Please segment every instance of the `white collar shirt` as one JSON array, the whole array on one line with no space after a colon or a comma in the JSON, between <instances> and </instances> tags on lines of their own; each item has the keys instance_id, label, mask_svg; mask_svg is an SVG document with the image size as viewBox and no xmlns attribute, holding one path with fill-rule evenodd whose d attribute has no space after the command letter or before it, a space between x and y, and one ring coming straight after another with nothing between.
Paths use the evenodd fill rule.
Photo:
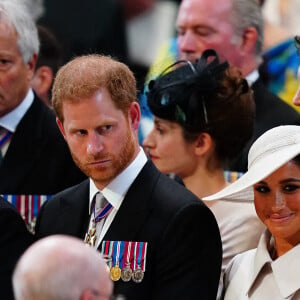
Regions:
<instances>
[{"instance_id":1,"label":"white collar shirt","mask_svg":"<svg viewBox=\"0 0 300 300\"><path fill-rule=\"evenodd\" d=\"M254 70L246 76L246 80L247 80L249 86L251 87L254 83L254 82L258 80L259 76L259 73L257 69Z\"/></svg>"},{"instance_id":2,"label":"white collar shirt","mask_svg":"<svg viewBox=\"0 0 300 300\"><path fill-rule=\"evenodd\" d=\"M32 89L29 89L29 90L26 96L22 102L13 110L7 114L2 117L0 117L0 126L3 127L11 132L15 132L18 125L32 104L34 99L34 95Z\"/></svg>"},{"instance_id":3,"label":"white collar shirt","mask_svg":"<svg viewBox=\"0 0 300 300\"><path fill-rule=\"evenodd\" d=\"M131 162L129 166L125 169L115 178L103 189L99 191L95 185L92 179L90 179L89 207L90 219L90 227L93 218L92 209L92 202L95 195L99 192L106 198L113 207L111 211L100 225L101 229L96 231L97 237L95 248L98 248L103 238L111 224L121 205L129 188L147 162L147 158L142 148L141 147L139 152L135 159Z\"/></svg>"}]
</instances>

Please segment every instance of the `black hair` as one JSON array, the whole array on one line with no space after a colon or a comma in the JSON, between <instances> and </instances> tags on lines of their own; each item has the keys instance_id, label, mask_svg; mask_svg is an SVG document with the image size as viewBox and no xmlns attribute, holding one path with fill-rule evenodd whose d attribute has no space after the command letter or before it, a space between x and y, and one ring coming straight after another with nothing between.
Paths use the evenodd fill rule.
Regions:
<instances>
[{"instance_id":1,"label":"black hair","mask_svg":"<svg viewBox=\"0 0 300 300\"><path fill-rule=\"evenodd\" d=\"M296 165L300 167L300 154L297 155L297 156L292 159L292 160Z\"/></svg>"}]
</instances>

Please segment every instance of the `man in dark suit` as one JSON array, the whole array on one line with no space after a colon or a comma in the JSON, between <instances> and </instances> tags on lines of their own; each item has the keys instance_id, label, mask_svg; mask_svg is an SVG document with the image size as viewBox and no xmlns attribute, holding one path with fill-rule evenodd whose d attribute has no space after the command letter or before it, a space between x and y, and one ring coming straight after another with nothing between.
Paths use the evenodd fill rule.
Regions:
<instances>
[{"instance_id":1,"label":"man in dark suit","mask_svg":"<svg viewBox=\"0 0 300 300\"><path fill-rule=\"evenodd\" d=\"M260 4L255 0L182 0L177 17L177 29L178 35L175 42L174 39L168 46L167 53L153 65L152 70L159 72L156 67L159 67L165 60L169 63L171 58L175 60L178 58L193 61L200 58L203 51L207 49L213 49L217 51L220 57L224 58L233 66L238 67L253 89L256 106L256 115L253 135L251 140L245 147L242 153L230 167L230 170L244 172L247 170L247 157L250 146L259 136L267 130L276 126L289 124L300 125L300 117L296 110L291 107L269 91L262 83L259 77L258 69L259 65L262 61L263 41L263 19ZM142 124L146 124L149 129L149 117L142 120ZM147 106L143 104L144 109L143 115L148 115ZM145 136L147 132L140 133Z\"/></svg>"},{"instance_id":2,"label":"man in dark suit","mask_svg":"<svg viewBox=\"0 0 300 300\"><path fill-rule=\"evenodd\" d=\"M67 146L60 133L55 121L55 116L51 110L42 103L33 92L30 86L38 54L39 44L36 26L24 7L15 1L7 1L0 4L0 128L0 193L5 194L53 194L83 180L85 176L76 166L73 162Z\"/></svg>"},{"instance_id":3,"label":"man in dark suit","mask_svg":"<svg viewBox=\"0 0 300 300\"><path fill-rule=\"evenodd\" d=\"M199 297L206 299L215 299L219 281L222 252L218 226L212 213L198 198L183 187L159 172L148 159L138 143L137 132L140 119L140 108L136 100L136 84L133 73L123 64L105 56L91 55L76 58L60 69L54 83L52 101L57 117L57 123L68 144L74 160L90 179L83 182L56 195L42 206L38 217L36 227L36 237L40 238L52 234L67 234L83 238L87 244L100 250L108 258L111 277L115 282L114 293L125 295L126 299L195 299ZM102 205L104 199L109 202Z\"/></svg>"},{"instance_id":4,"label":"man in dark suit","mask_svg":"<svg viewBox=\"0 0 300 300\"><path fill-rule=\"evenodd\" d=\"M1 299L9 300L13 299L12 283L11 279L14 268L17 261L22 254L26 249L33 241L33 236L29 233L23 220L15 208L10 203L6 201L0 196L0 281Z\"/></svg>"}]
</instances>

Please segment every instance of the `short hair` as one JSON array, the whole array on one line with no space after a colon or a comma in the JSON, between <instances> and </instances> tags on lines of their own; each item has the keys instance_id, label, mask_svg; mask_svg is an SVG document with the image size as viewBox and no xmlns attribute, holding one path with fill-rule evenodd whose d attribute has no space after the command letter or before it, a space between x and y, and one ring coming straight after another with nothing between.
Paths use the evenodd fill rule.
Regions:
<instances>
[{"instance_id":1,"label":"short hair","mask_svg":"<svg viewBox=\"0 0 300 300\"><path fill-rule=\"evenodd\" d=\"M232 0L231 21L232 26L236 37L242 37L245 29L249 27L254 27L258 34L256 43L255 52L257 59L258 63L261 63L262 59L261 57L263 52L264 27L263 17L261 7L258 0Z\"/></svg>"},{"instance_id":2,"label":"short hair","mask_svg":"<svg viewBox=\"0 0 300 300\"><path fill-rule=\"evenodd\" d=\"M200 59L193 64L189 62L185 65L179 67L172 71L161 76L156 80L149 83L148 103L151 110L154 115L160 118L175 122L181 125L183 129L183 136L187 142L194 141L201 132L206 132L210 134L215 143L215 154L218 162L224 167L232 159L238 155L252 135L254 123L255 107L253 95L252 91L238 69L234 67L229 67L227 62L220 63L216 52L210 49L204 51ZM215 59L208 63L208 58L215 55Z\"/></svg>"},{"instance_id":3,"label":"short hair","mask_svg":"<svg viewBox=\"0 0 300 300\"><path fill-rule=\"evenodd\" d=\"M17 33L18 37L17 44L23 59L23 63L28 63L34 54L38 54L39 50L39 42L37 30L36 26L26 6L23 4L16 1L6 0L8 1L0 1L0 22L4 22L9 21L14 27Z\"/></svg>"},{"instance_id":4,"label":"short hair","mask_svg":"<svg viewBox=\"0 0 300 300\"><path fill-rule=\"evenodd\" d=\"M44 0L14 0L19 2L22 1L28 8L28 9L34 20L35 21L39 20L44 14L45 13ZM9 0L11 1L13 0Z\"/></svg>"},{"instance_id":5,"label":"short hair","mask_svg":"<svg viewBox=\"0 0 300 300\"><path fill-rule=\"evenodd\" d=\"M37 24L37 27L38 31L38 35L40 43L40 49L39 54L36 65L36 69L40 67L45 65L49 67L50 67L53 72L54 76L56 74L59 68L63 63L62 49L60 44L59 42L53 33L50 29L42 25Z\"/></svg>"},{"instance_id":6,"label":"short hair","mask_svg":"<svg viewBox=\"0 0 300 300\"><path fill-rule=\"evenodd\" d=\"M126 113L131 103L137 100L136 80L133 74L126 65L108 56L94 54L89 55L84 55L75 58L62 67L61 67L56 76L53 87L52 94L52 104L58 118L62 123L63 121L62 106L64 101L77 102L84 98L93 96L100 88L106 88L108 91L116 107Z\"/></svg>"}]
</instances>

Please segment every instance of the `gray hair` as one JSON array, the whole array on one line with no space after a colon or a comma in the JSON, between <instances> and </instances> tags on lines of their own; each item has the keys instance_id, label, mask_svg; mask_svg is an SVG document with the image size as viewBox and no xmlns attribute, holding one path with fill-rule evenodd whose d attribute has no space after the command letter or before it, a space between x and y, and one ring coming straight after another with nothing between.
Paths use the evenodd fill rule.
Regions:
<instances>
[{"instance_id":1,"label":"gray hair","mask_svg":"<svg viewBox=\"0 0 300 300\"><path fill-rule=\"evenodd\" d=\"M256 43L255 52L258 62L260 63L262 58L261 58L263 50L264 27L264 23L261 8L257 0L232 0L232 7L231 16L232 24L236 37L238 38L242 37L245 29L249 27L254 27L258 34Z\"/></svg>"},{"instance_id":2,"label":"gray hair","mask_svg":"<svg viewBox=\"0 0 300 300\"><path fill-rule=\"evenodd\" d=\"M42 0L16 0L14 1L22 2L27 6L30 13L35 21L36 21L43 16L45 12L44 1Z\"/></svg>"},{"instance_id":3,"label":"gray hair","mask_svg":"<svg viewBox=\"0 0 300 300\"><path fill-rule=\"evenodd\" d=\"M18 39L17 44L23 59L23 63L28 63L34 54L38 54L39 50L39 41L38 34L36 26L28 9L25 5L16 1L10 0L0 0L0 22L10 22L14 27L18 35Z\"/></svg>"}]
</instances>

